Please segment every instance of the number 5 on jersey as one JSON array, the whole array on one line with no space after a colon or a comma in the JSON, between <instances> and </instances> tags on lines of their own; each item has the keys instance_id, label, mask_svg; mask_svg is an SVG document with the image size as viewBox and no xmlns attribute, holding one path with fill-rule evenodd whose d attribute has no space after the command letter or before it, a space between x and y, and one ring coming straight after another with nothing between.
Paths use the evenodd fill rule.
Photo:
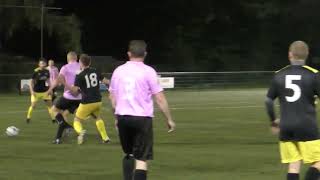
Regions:
<instances>
[{"instance_id":1,"label":"number 5 on jersey","mask_svg":"<svg viewBox=\"0 0 320 180\"><path fill-rule=\"evenodd\" d=\"M298 85L293 82L294 81L302 80L301 79L301 75L286 75L285 83L285 87L286 89L290 89L294 92L292 96L287 96L285 97L288 103L289 102L294 102L298 100L301 96L301 89Z\"/></svg>"}]
</instances>

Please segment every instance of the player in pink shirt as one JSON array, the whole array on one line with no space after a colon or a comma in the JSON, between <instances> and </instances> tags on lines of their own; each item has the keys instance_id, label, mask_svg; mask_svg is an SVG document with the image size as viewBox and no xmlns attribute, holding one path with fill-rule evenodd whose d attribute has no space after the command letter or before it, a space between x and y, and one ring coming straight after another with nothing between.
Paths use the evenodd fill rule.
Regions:
<instances>
[{"instance_id":1,"label":"player in pink shirt","mask_svg":"<svg viewBox=\"0 0 320 180\"><path fill-rule=\"evenodd\" d=\"M123 160L123 172L124 180L147 180L147 161L153 159L153 131L152 124L154 115L153 98L154 97L160 109L166 117L166 122L170 132L175 131L175 124L172 119L168 104L162 88L158 82L158 77L156 71L151 67L144 64L144 60L147 54L146 50L147 46L145 42L141 40L134 40L130 42L128 54L130 61L118 67L113 73L109 90L110 92L110 99L117 118L116 122L123 151L126 155Z\"/></svg>"},{"instance_id":2,"label":"player in pink shirt","mask_svg":"<svg viewBox=\"0 0 320 180\"><path fill-rule=\"evenodd\" d=\"M59 125L58 131L57 132L56 137L53 143L56 144L60 144L62 135L65 129L69 128L73 128L66 122L67 116L69 113L74 114L80 103L82 98L81 99L81 94L74 95L71 91L66 88L64 90L63 96L61 97L54 103L53 110L56 114L56 119ZM66 84L69 86L73 86L75 81L76 76L80 71L80 64L76 61L78 60L77 55L75 52L69 52L67 56L67 58L68 64L64 65L61 69L59 74L57 78L54 82L52 86L50 87L49 92L52 92L53 89L59 85L57 84Z\"/></svg>"},{"instance_id":3,"label":"player in pink shirt","mask_svg":"<svg viewBox=\"0 0 320 180\"><path fill-rule=\"evenodd\" d=\"M55 66L54 61L55 60L51 59L48 61L48 65L47 69L49 70L50 74L50 84L53 84L54 82L57 78L59 74L59 69ZM52 94L52 100L53 102L56 98L56 94L55 89L53 89Z\"/></svg>"}]
</instances>

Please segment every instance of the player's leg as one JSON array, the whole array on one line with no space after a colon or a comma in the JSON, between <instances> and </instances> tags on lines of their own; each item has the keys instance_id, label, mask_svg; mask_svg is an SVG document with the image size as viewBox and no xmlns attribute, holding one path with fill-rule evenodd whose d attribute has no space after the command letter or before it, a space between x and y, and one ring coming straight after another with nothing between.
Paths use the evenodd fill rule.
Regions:
<instances>
[{"instance_id":1,"label":"player's leg","mask_svg":"<svg viewBox=\"0 0 320 180\"><path fill-rule=\"evenodd\" d=\"M305 180L318 180L320 176L320 161L314 163L313 164L308 170L305 177Z\"/></svg>"},{"instance_id":2,"label":"player's leg","mask_svg":"<svg viewBox=\"0 0 320 180\"><path fill-rule=\"evenodd\" d=\"M56 123L55 117L55 113L53 113L52 108L52 104L53 106L52 100L46 100L45 98L44 102L45 101L48 111L49 114L52 121L52 123Z\"/></svg>"},{"instance_id":3,"label":"player's leg","mask_svg":"<svg viewBox=\"0 0 320 180\"><path fill-rule=\"evenodd\" d=\"M301 161L297 161L295 162L289 163L288 168L287 180L299 180L299 176L301 167Z\"/></svg>"},{"instance_id":4,"label":"player's leg","mask_svg":"<svg viewBox=\"0 0 320 180\"><path fill-rule=\"evenodd\" d=\"M135 160L133 156L133 144L135 133L135 131L131 128L130 127L130 123L132 123L128 117L126 116L119 116L117 117L118 121L118 128L120 141L123 151L125 154L125 155L122 161L123 165L123 180L132 180L135 166Z\"/></svg>"},{"instance_id":5,"label":"player's leg","mask_svg":"<svg viewBox=\"0 0 320 180\"><path fill-rule=\"evenodd\" d=\"M29 123L30 123L32 116L32 114L38 100L38 96L37 93L33 93L35 94L31 95L31 103L28 109L26 122Z\"/></svg>"},{"instance_id":6,"label":"player's leg","mask_svg":"<svg viewBox=\"0 0 320 180\"><path fill-rule=\"evenodd\" d=\"M147 161L136 160L136 166L134 174L134 180L146 180L147 178Z\"/></svg>"},{"instance_id":7,"label":"player's leg","mask_svg":"<svg viewBox=\"0 0 320 180\"><path fill-rule=\"evenodd\" d=\"M73 109L77 107L74 107L70 108L71 106L69 102L63 97L60 97L55 103L55 105L53 105L52 110L55 115L55 118L58 124L58 128L55 139L53 143L55 144L59 144L62 142L61 140L63 133L66 128L73 127L66 122L67 117L70 111L69 109ZM72 110L71 113L73 113Z\"/></svg>"},{"instance_id":8,"label":"player's leg","mask_svg":"<svg viewBox=\"0 0 320 180\"><path fill-rule=\"evenodd\" d=\"M287 164L288 164L288 167L287 180L299 180L300 169L302 157L300 150L298 147L298 143L296 142L292 142L288 141L290 142L280 142L280 149L281 159L282 163Z\"/></svg>"},{"instance_id":9,"label":"player's leg","mask_svg":"<svg viewBox=\"0 0 320 180\"><path fill-rule=\"evenodd\" d=\"M91 104L80 104L77 110L74 120L74 125L73 123L74 128L78 135L78 143L79 145L83 144L84 140L84 137L86 132L83 128L81 121L85 120L91 113L92 111L92 106L89 105Z\"/></svg>"},{"instance_id":10,"label":"player's leg","mask_svg":"<svg viewBox=\"0 0 320 180\"><path fill-rule=\"evenodd\" d=\"M320 176L319 177L320 169L320 140L313 140L315 141L311 141L299 142L299 147L301 151L303 157L304 163L308 164L312 164L308 170L305 177L305 180L318 180Z\"/></svg>"},{"instance_id":11,"label":"player's leg","mask_svg":"<svg viewBox=\"0 0 320 180\"><path fill-rule=\"evenodd\" d=\"M57 97L57 94L56 89L53 89L52 92L52 101L54 102Z\"/></svg>"},{"instance_id":12,"label":"player's leg","mask_svg":"<svg viewBox=\"0 0 320 180\"><path fill-rule=\"evenodd\" d=\"M105 126L105 124L100 115L101 110L102 106L102 103L95 103L94 106L96 106L93 111L92 113L94 118L95 118L96 122L96 126L99 133L103 141L103 143L108 143L110 142L110 138L108 137L107 132Z\"/></svg>"},{"instance_id":13,"label":"player's leg","mask_svg":"<svg viewBox=\"0 0 320 180\"><path fill-rule=\"evenodd\" d=\"M144 118L142 119L138 119L135 124L137 124L138 131L136 136L135 137L134 146L133 150L134 149L133 153L136 160L136 165L134 175L134 180L146 180L147 178L147 169L148 171L147 161L153 159L153 134L152 119L150 118Z\"/></svg>"}]
</instances>

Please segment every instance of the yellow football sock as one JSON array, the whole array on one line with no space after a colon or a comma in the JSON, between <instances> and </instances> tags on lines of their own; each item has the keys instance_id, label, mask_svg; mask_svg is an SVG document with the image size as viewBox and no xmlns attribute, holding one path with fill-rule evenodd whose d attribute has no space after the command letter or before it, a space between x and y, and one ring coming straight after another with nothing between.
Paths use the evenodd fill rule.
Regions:
<instances>
[{"instance_id":1,"label":"yellow football sock","mask_svg":"<svg viewBox=\"0 0 320 180\"><path fill-rule=\"evenodd\" d=\"M73 126L75 130L79 135L80 133L83 129L81 122L77 121L74 121L74 122Z\"/></svg>"},{"instance_id":2,"label":"yellow football sock","mask_svg":"<svg viewBox=\"0 0 320 180\"><path fill-rule=\"evenodd\" d=\"M27 117L27 119L31 119L32 114L33 110L33 107L31 105L28 110Z\"/></svg>"},{"instance_id":3,"label":"yellow football sock","mask_svg":"<svg viewBox=\"0 0 320 180\"><path fill-rule=\"evenodd\" d=\"M53 113L51 108L49 106L48 108L48 112L51 118L51 120L55 120L55 117Z\"/></svg>"},{"instance_id":4,"label":"yellow football sock","mask_svg":"<svg viewBox=\"0 0 320 180\"><path fill-rule=\"evenodd\" d=\"M101 119L100 119L96 121L96 125L97 129L99 132L101 136L104 141L108 140L109 138L106 131L104 121Z\"/></svg>"}]
</instances>

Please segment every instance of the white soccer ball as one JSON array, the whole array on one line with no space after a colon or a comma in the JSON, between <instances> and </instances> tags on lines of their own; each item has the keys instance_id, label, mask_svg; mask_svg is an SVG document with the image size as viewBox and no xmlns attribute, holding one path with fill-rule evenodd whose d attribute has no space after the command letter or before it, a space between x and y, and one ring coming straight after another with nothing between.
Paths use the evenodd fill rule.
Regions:
<instances>
[{"instance_id":1,"label":"white soccer ball","mask_svg":"<svg viewBox=\"0 0 320 180\"><path fill-rule=\"evenodd\" d=\"M18 135L20 130L16 127L15 126L11 126L7 128L6 131L7 136L11 136L9 137L13 136L17 136Z\"/></svg>"}]
</instances>

